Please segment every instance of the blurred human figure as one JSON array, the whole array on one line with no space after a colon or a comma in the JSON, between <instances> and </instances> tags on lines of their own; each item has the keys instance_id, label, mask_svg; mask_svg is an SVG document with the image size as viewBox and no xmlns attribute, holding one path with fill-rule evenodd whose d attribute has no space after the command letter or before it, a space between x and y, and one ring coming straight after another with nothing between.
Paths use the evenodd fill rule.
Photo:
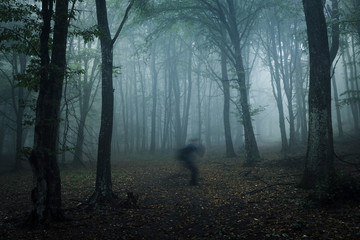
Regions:
<instances>
[{"instance_id":1,"label":"blurred human figure","mask_svg":"<svg viewBox=\"0 0 360 240\"><path fill-rule=\"evenodd\" d=\"M205 149L198 139L191 139L187 145L179 150L178 153L178 158L183 162L185 167L191 172L191 176L190 185L197 185L198 183L198 179L199 171L196 164L195 165L195 160L197 155L201 157L205 154Z\"/></svg>"}]
</instances>

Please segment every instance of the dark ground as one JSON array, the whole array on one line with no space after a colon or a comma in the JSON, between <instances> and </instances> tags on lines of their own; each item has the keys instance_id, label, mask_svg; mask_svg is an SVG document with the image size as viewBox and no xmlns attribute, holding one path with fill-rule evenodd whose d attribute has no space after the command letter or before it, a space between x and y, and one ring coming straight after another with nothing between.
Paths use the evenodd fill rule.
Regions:
<instances>
[{"instance_id":1,"label":"dark ground","mask_svg":"<svg viewBox=\"0 0 360 240\"><path fill-rule=\"evenodd\" d=\"M29 230L20 226L30 209L31 171L0 174L0 239L360 239L360 209L359 202L351 201L344 201L325 206L318 206L307 198L309 192L296 188L303 169L304 152L284 158L277 150L262 148L261 152L264 160L253 168L243 168L241 158L227 159L209 153L199 161L200 181L198 186L188 186L189 174L182 169L178 162L171 157L158 158L151 156L138 159L122 159L113 165L113 188L121 203L126 197L126 193L130 191L139 196L137 209L127 209L119 205L101 206L94 210L81 210L78 206L85 202L94 189L95 169L81 170L62 169L63 205L65 211L73 220L52 225L48 230ZM359 164L360 149L352 142L337 147L337 154L345 161ZM360 171L353 166L337 161L337 168L358 178Z\"/></svg>"}]
</instances>

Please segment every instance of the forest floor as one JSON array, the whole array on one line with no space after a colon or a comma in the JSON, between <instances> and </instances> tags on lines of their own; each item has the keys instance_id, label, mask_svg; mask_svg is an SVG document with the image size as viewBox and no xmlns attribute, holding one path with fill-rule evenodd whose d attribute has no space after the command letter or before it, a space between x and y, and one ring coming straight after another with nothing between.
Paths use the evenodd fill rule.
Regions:
<instances>
[{"instance_id":1,"label":"forest floor","mask_svg":"<svg viewBox=\"0 0 360 240\"><path fill-rule=\"evenodd\" d=\"M284 156L277 149L261 148L261 154L264 160L252 168L242 167L242 157L234 158L225 158L208 153L197 163L200 170L200 180L198 186L189 186L189 173L172 157L144 157L122 159L114 163L112 177L114 191L122 202L126 197L128 191L139 197L136 208L124 208L120 205L100 206L93 210L84 210L79 207L94 191L95 169L84 169L78 170L66 169L62 170L62 197L64 211L72 220L51 225L49 229L31 230L22 227L23 222L29 213L32 176L30 170L17 173L5 173L0 176L0 239L360 239L360 202L352 201L335 202L329 205L319 205L308 199L309 192L295 187L302 175L304 163L304 150L292 155ZM345 161L360 164L360 151L357 143L338 145L337 155ZM359 177L360 170L337 160L337 170Z\"/></svg>"}]
</instances>

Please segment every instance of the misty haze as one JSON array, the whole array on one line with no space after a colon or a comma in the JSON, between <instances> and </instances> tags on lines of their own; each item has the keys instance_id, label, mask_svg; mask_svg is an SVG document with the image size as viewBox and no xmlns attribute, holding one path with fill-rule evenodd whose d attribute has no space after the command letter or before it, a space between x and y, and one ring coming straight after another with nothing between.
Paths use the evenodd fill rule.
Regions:
<instances>
[{"instance_id":1,"label":"misty haze","mask_svg":"<svg viewBox=\"0 0 360 240\"><path fill-rule=\"evenodd\" d=\"M1 0L0 7L0 239L360 239L360 200L360 0L177 0L95 0L87 1L65 0Z\"/></svg>"}]
</instances>

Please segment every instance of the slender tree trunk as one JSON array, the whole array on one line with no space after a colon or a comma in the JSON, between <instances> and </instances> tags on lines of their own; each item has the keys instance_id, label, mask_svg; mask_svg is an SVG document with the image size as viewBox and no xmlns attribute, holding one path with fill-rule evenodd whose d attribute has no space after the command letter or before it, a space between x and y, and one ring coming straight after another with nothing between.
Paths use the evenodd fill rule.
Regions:
<instances>
[{"instance_id":1,"label":"slender tree trunk","mask_svg":"<svg viewBox=\"0 0 360 240\"><path fill-rule=\"evenodd\" d=\"M84 135L85 125L88 113L90 110L92 104L90 103L91 99L91 92L96 79L97 74L95 74L97 68L99 64L99 59L95 57L93 64L90 75L90 79L88 79L87 73L88 67L88 61L85 61L85 68L84 81L82 84L82 94L80 104L80 119L78 124L77 139L76 137L75 151L73 161L73 165L78 167L84 165L83 160L83 155ZM95 91L95 95L96 93L98 91Z\"/></svg>"},{"instance_id":2,"label":"slender tree trunk","mask_svg":"<svg viewBox=\"0 0 360 240\"><path fill-rule=\"evenodd\" d=\"M298 60L295 62L297 63L296 70L296 76L295 87L296 99L298 115L298 123L300 130L300 135L299 139L301 144L306 144L307 140L308 133L307 132L307 125L306 104L306 95L304 89L306 89L306 87L304 87L304 82L305 78L303 77L301 59L301 54L297 55Z\"/></svg>"},{"instance_id":3,"label":"slender tree trunk","mask_svg":"<svg viewBox=\"0 0 360 240\"><path fill-rule=\"evenodd\" d=\"M212 84L213 82L211 81L209 86L208 89L207 109L206 126L206 144L209 148L212 144L212 135L213 133L211 127L211 118L212 100L211 96L212 92Z\"/></svg>"},{"instance_id":4,"label":"slender tree trunk","mask_svg":"<svg viewBox=\"0 0 360 240\"><path fill-rule=\"evenodd\" d=\"M68 27L68 1L56 1L55 21L51 53L51 61L49 55L49 37L51 30L51 22L53 7L53 1L42 0L42 11L43 25L41 30L40 41L41 68L40 73L40 86L36 109L36 119L34 137L34 146L30 156L29 160L33 173L34 186L31 194L32 206L32 210L28 222L31 226L43 226L54 220L63 220L64 216L61 207L61 187L60 172L58 167L56 145L59 127L59 115L66 61L66 46Z\"/></svg>"},{"instance_id":5,"label":"slender tree trunk","mask_svg":"<svg viewBox=\"0 0 360 240\"><path fill-rule=\"evenodd\" d=\"M335 174L333 161L334 156L333 137L331 115L331 89L330 66L331 66L326 23L323 10L322 0L303 0L309 46L310 60L310 75L309 98L309 134L305 168L303 176L300 185L305 188L314 188L316 185L328 182Z\"/></svg>"},{"instance_id":6,"label":"slender tree trunk","mask_svg":"<svg viewBox=\"0 0 360 240\"><path fill-rule=\"evenodd\" d=\"M23 121L25 106L24 88L22 87L18 87L18 98L16 116L16 154L14 170L16 171L22 168L22 163L21 165L23 154L22 155L23 142ZM25 73L26 69L26 56L22 54L16 56L17 54L16 53L15 58L19 57L20 71L21 74ZM17 68L17 62L14 67Z\"/></svg>"},{"instance_id":7,"label":"slender tree trunk","mask_svg":"<svg viewBox=\"0 0 360 240\"><path fill-rule=\"evenodd\" d=\"M4 130L0 131L0 157L2 156L4 147L5 130L6 128L5 129L5 124L4 117L0 116L0 125L1 129L2 129Z\"/></svg>"},{"instance_id":8,"label":"slender tree trunk","mask_svg":"<svg viewBox=\"0 0 360 240\"><path fill-rule=\"evenodd\" d=\"M96 0L96 10L98 23L99 27L103 34L100 37L101 47L102 65L101 72L102 70L101 82L102 88L101 123L99 135L96 178L95 191L89 200L89 204L93 205L98 202L105 202L112 201L114 194L112 190L111 171L111 146L113 122L113 104L114 104L112 71L113 63L113 49L107 17L107 9L105 0Z\"/></svg>"},{"instance_id":9,"label":"slender tree trunk","mask_svg":"<svg viewBox=\"0 0 360 240\"><path fill-rule=\"evenodd\" d=\"M298 48L296 44L289 43L290 40L286 37L282 37L283 33L278 21L278 39L279 53L281 65L281 70L284 89L285 94L288 104L287 103L288 108L289 136L289 142L288 147L290 151L294 151L296 143L295 126L295 121L293 107L293 72L291 68L292 66L291 61L290 64L288 59L295 59L296 62L296 57L298 52ZM293 45L296 45L295 50L292 49Z\"/></svg>"},{"instance_id":10,"label":"slender tree trunk","mask_svg":"<svg viewBox=\"0 0 360 240\"><path fill-rule=\"evenodd\" d=\"M140 80L141 97L142 111L142 134L141 145L141 149L143 152L146 148L146 136L147 138L146 131L147 127L146 122L146 96L145 85L142 72L141 73L140 62L138 62L138 68Z\"/></svg>"},{"instance_id":11,"label":"slender tree trunk","mask_svg":"<svg viewBox=\"0 0 360 240\"><path fill-rule=\"evenodd\" d=\"M111 146L113 123L114 95L112 71L113 65L113 46L123 27L127 18L129 12L135 0L131 0L126 10L122 21L113 39L111 39L107 15L106 0L96 0L96 11L99 29L102 33L100 36L102 62L101 75L102 91L101 120L98 145L97 168L96 177L95 190L89 200L89 205L93 206L97 203L111 202L115 196L112 190L111 171Z\"/></svg>"},{"instance_id":12,"label":"slender tree trunk","mask_svg":"<svg viewBox=\"0 0 360 240\"><path fill-rule=\"evenodd\" d=\"M355 102L355 108L357 105L357 110L360 118L360 92L358 80L359 78L357 72L357 67L358 61L357 63L356 56L357 52L356 50L356 46L354 42L354 38L353 34L351 38L352 48L352 53L354 72L354 77L352 83L353 81L354 87L353 86L354 94L354 99L358 99Z\"/></svg>"},{"instance_id":13,"label":"slender tree trunk","mask_svg":"<svg viewBox=\"0 0 360 240\"><path fill-rule=\"evenodd\" d=\"M222 83L224 95L224 103L223 114L224 128L225 136L226 152L226 156L229 157L235 157L236 155L234 150L232 138L231 134L230 115L230 85L227 72L227 68L226 55L222 49L221 52L221 63Z\"/></svg>"},{"instance_id":14,"label":"slender tree trunk","mask_svg":"<svg viewBox=\"0 0 360 240\"><path fill-rule=\"evenodd\" d=\"M188 122L189 116L190 106L192 91L192 51L189 52L188 60L187 73L188 85L187 89L184 90L188 92L185 94L184 95L184 109L183 113L182 130L182 140L185 144L185 142L187 138Z\"/></svg>"},{"instance_id":15,"label":"slender tree trunk","mask_svg":"<svg viewBox=\"0 0 360 240\"><path fill-rule=\"evenodd\" d=\"M269 52L268 56L269 60L269 65L272 76L271 74L273 94L274 95L277 105L279 117L279 124L281 139L282 146L281 151L283 152L287 152L288 150L288 143L286 134L285 121L283 105L282 90L280 80L280 69L278 55L278 51L277 51L274 28L271 24L269 28L268 27L270 36L272 49ZM274 67L271 63L271 59L270 56L272 56L274 63ZM275 87L273 83L273 82L275 82Z\"/></svg>"},{"instance_id":16,"label":"slender tree trunk","mask_svg":"<svg viewBox=\"0 0 360 240\"><path fill-rule=\"evenodd\" d=\"M156 69L156 47L155 42L152 46L151 51L151 65L152 85L152 103L151 124L151 134L150 139L151 137L150 144L150 152L155 152L156 144L156 122L157 106L158 78L158 72Z\"/></svg>"},{"instance_id":17,"label":"slender tree trunk","mask_svg":"<svg viewBox=\"0 0 360 240\"><path fill-rule=\"evenodd\" d=\"M175 122L174 125L175 135L175 139L176 147L179 148L183 146L184 144L182 137L182 128L181 119L180 106L181 98L179 80L177 69L177 65L175 50L173 49L174 52L171 57L172 59L170 69L170 78L172 82L172 90L174 98L175 103L174 101L175 106L174 111ZM176 46L172 46L173 48Z\"/></svg>"},{"instance_id":18,"label":"slender tree trunk","mask_svg":"<svg viewBox=\"0 0 360 240\"><path fill-rule=\"evenodd\" d=\"M140 128L139 113L139 109L138 96L137 91L138 93L137 81L136 64L134 64L133 66L134 80L133 91L135 110L135 151L138 153L140 150L140 132L141 126Z\"/></svg>"},{"instance_id":19,"label":"slender tree trunk","mask_svg":"<svg viewBox=\"0 0 360 240\"><path fill-rule=\"evenodd\" d=\"M351 99L355 99L356 97L355 93L353 93L354 88L354 84L353 83L355 79L354 66L355 63L352 63L352 59L349 51L349 47L347 43L344 49L345 55L343 55L344 66L346 86L346 89L348 93L347 95L350 100L350 105L353 118L354 128L357 132L359 129L359 114L356 102L355 101L351 101ZM346 56L348 60L347 64L344 58ZM350 78L348 75L348 68L350 71Z\"/></svg>"},{"instance_id":20,"label":"slender tree trunk","mask_svg":"<svg viewBox=\"0 0 360 240\"><path fill-rule=\"evenodd\" d=\"M201 64L198 64L196 84L197 84L197 100L198 106L197 110L198 120L198 133L197 135L199 140L201 141L202 137L202 121L201 108L202 110L201 98L200 87L201 89L200 82L200 78Z\"/></svg>"},{"instance_id":21,"label":"slender tree trunk","mask_svg":"<svg viewBox=\"0 0 360 240\"><path fill-rule=\"evenodd\" d=\"M164 70L165 75L164 80L165 96L164 100L165 100L164 104L165 108L164 119L163 134L162 149L165 149L167 145L171 139L170 132L170 127L172 115L172 102L171 98L172 94L172 82L170 79L170 65L168 61L166 64L165 62L165 72ZM166 54L166 58L170 60L170 44L168 44Z\"/></svg>"},{"instance_id":22,"label":"slender tree trunk","mask_svg":"<svg viewBox=\"0 0 360 240\"><path fill-rule=\"evenodd\" d=\"M332 77L333 93L334 97L334 101L336 112L337 120L338 134L341 139L344 135L342 125L342 121L340 109L340 105L338 96L337 87L335 76L334 74Z\"/></svg>"}]
</instances>

